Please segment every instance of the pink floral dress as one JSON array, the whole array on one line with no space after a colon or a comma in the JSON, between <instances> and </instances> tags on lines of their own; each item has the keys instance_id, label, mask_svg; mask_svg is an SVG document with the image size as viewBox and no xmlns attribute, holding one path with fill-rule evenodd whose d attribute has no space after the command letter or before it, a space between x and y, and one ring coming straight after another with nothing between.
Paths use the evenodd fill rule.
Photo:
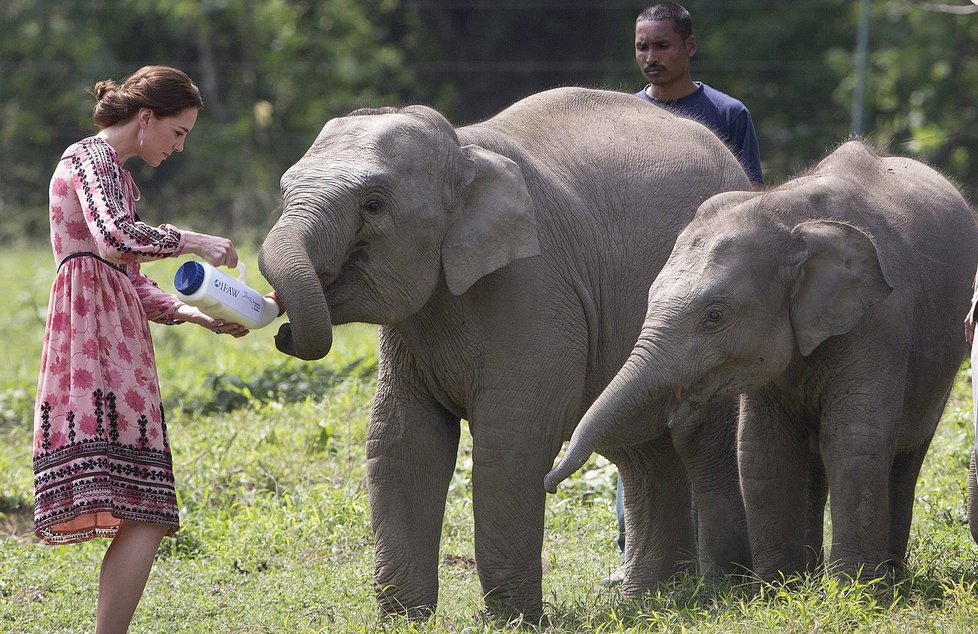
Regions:
<instances>
[{"instance_id":1,"label":"pink floral dress","mask_svg":"<svg viewBox=\"0 0 978 634\"><path fill-rule=\"evenodd\" d=\"M175 532L179 526L171 458L148 320L172 324L180 301L140 273L139 262L179 255L185 246L180 232L169 224L154 228L138 220L132 178L121 166L115 150L102 138L91 136L66 149L50 182L51 239L57 272L51 289L40 368L35 412L34 465L36 535L48 543L71 543L99 537L113 537L122 519L165 525Z\"/></svg>"}]
</instances>

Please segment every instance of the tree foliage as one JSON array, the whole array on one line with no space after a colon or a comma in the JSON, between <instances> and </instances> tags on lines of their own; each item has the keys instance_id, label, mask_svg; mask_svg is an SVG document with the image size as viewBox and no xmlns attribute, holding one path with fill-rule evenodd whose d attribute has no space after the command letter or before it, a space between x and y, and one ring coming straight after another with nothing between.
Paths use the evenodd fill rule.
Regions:
<instances>
[{"instance_id":1,"label":"tree foliage","mask_svg":"<svg viewBox=\"0 0 978 634\"><path fill-rule=\"evenodd\" d=\"M954 14L925 9L930 3L893 2L877 8L874 18L879 25L879 38L871 58L873 71L870 86L877 98L871 102L871 115L874 125L872 137L883 145L901 153L917 156L939 167L958 182L973 201L978 200L978 14ZM907 37L912 34L913 47L908 46Z\"/></svg>"},{"instance_id":2,"label":"tree foliage","mask_svg":"<svg viewBox=\"0 0 978 634\"><path fill-rule=\"evenodd\" d=\"M278 198L278 177L302 155L326 120L362 106L424 103L437 108L459 125L483 119L532 92L564 84L635 92L645 84L633 58L633 20L644 3L586 0L322 0L4 0L0 10L0 198L0 237L47 234L47 182L59 153L72 142L95 131L90 122L92 99L85 89L104 77L120 79L145 63L168 63L188 71L204 92L205 108L182 156L156 169L131 164L144 195L140 210L149 221L183 223L198 229L259 236L271 225ZM758 130L766 180L774 185L810 164L848 136L856 79L853 57L860 3L844 0L688 0L700 49L692 64L693 76L741 99L749 106ZM949 174L973 200L978 192L978 14L935 10L935 3L900 0L872 0L865 111L865 136L887 151L923 158ZM945 6L969 4L963 0L946 0Z\"/></svg>"},{"instance_id":3,"label":"tree foliage","mask_svg":"<svg viewBox=\"0 0 978 634\"><path fill-rule=\"evenodd\" d=\"M206 107L188 141L186 154L154 170L134 163L130 166L145 196L140 208L148 219L186 220L191 227L237 233L269 225L281 172L304 152L326 120L359 106L395 103L411 82L411 71L403 62L402 44L389 34L394 30L406 31L406 19L397 2L341 0L173 0L163 3L152 0L70 1L12 0L0 6L5 35L0 44L4 80L0 97L1 205L5 214L23 218L15 230L46 234L46 185L60 152L74 140L95 132L90 120L92 99L85 89L104 77L120 79L144 64L167 63L187 71L201 87Z\"/></svg>"}]
</instances>

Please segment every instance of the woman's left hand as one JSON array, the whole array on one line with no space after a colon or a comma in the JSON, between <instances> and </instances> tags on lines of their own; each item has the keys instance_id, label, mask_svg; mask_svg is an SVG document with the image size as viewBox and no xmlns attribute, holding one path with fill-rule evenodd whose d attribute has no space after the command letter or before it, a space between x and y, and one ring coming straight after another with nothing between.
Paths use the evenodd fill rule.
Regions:
<instances>
[{"instance_id":1,"label":"woman's left hand","mask_svg":"<svg viewBox=\"0 0 978 634\"><path fill-rule=\"evenodd\" d=\"M227 334L237 338L247 335L250 331L242 325L235 323L213 318L207 315L195 307L185 304L176 310L174 316L177 319L197 324L212 331L217 334Z\"/></svg>"}]
</instances>

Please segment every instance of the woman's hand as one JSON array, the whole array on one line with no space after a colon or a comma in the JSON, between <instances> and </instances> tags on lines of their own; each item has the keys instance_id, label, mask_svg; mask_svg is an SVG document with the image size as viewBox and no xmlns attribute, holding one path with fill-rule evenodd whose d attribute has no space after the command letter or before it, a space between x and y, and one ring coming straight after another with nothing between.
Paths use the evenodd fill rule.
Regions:
<instances>
[{"instance_id":1,"label":"woman's hand","mask_svg":"<svg viewBox=\"0 0 978 634\"><path fill-rule=\"evenodd\" d=\"M228 334L236 338L242 337L248 334L250 331L242 325L232 322L212 318L193 306L185 304L177 308L174 314L175 319L197 324L218 334Z\"/></svg>"},{"instance_id":2,"label":"woman's hand","mask_svg":"<svg viewBox=\"0 0 978 634\"><path fill-rule=\"evenodd\" d=\"M976 323L972 314L970 314L964 319L964 324L966 340L969 345L972 345L974 337Z\"/></svg>"},{"instance_id":3,"label":"woman's hand","mask_svg":"<svg viewBox=\"0 0 978 634\"><path fill-rule=\"evenodd\" d=\"M198 255L213 266L225 266L229 268L236 268L238 261L238 256L231 240L221 237L184 230L180 230L185 240L185 246L184 251Z\"/></svg>"},{"instance_id":4,"label":"woman's hand","mask_svg":"<svg viewBox=\"0 0 978 634\"><path fill-rule=\"evenodd\" d=\"M265 294L264 297L272 299L274 301L278 308L277 316L282 316L286 311L284 305L278 300L276 292L274 290Z\"/></svg>"}]
</instances>

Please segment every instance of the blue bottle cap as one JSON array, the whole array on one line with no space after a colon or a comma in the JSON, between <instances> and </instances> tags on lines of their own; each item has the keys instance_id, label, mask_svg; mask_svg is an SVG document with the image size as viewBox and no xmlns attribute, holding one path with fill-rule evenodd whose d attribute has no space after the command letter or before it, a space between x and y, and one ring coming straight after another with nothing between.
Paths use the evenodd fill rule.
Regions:
<instances>
[{"instance_id":1,"label":"blue bottle cap","mask_svg":"<svg viewBox=\"0 0 978 634\"><path fill-rule=\"evenodd\" d=\"M205 274L204 268L199 262L189 261L179 267L174 279L174 285L177 291L185 295L189 295L197 291L203 282Z\"/></svg>"}]
</instances>

